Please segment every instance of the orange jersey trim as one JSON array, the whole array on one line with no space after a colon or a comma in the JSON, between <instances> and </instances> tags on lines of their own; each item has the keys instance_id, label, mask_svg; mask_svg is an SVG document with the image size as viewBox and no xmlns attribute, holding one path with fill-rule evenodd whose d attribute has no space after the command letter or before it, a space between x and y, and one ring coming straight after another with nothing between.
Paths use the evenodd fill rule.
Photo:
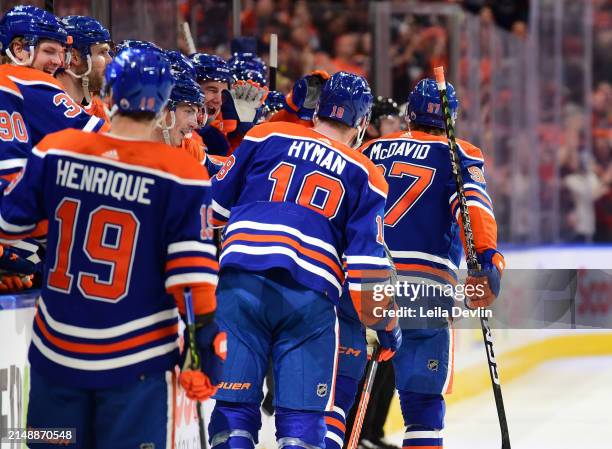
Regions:
<instances>
[{"instance_id":1,"label":"orange jersey trim","mask_svg":"<svg viewBox=\"0 0 612 449\"><path fill-rule=\"evenodd\" d=\"M203 267L212 269L218 271L219 267L217 262L207 258L203 257L184 257L180 258L174 259L166 263L165 270L168 271L173 269L180 268Z\"/></svg>"},{"instance_id":2,"label":"orange jersey trim","mask_svg":"<svg viewBox=\"0 0 612 449\"><path fill-rule=\"evenodd\" d=\"M58 90L64 91L64 89L60 82L51 75L45 72L29 67L7 64L0 66L0 74L3 74L7 76L12 76L21 80L44 83L54 85Z\"/></svg>"},{"instance_id":3,"label":"orange jersey trim","mask_svg":"<svg viewBox=\"0 0 612 449\"><path fill-rule=\"evenodd\" d=\"M86 156L107 157L111 160L133 165L162 171L185 179L200 180L208 180L209 176L203 166L195 161L190 155L162 143L150 141L127 140L107 134L89 133L73 129L67 129L46 136L37 146L37 150L44 153L50 150L62 150L72 152ZM111 152L112 156L107 156L106 152Z\"/></svg>"}]
</instances>

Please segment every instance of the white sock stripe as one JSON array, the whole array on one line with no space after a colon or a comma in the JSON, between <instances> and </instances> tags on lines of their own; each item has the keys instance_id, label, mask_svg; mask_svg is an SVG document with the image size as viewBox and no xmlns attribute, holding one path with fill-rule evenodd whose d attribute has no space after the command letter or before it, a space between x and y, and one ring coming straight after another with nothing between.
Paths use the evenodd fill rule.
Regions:
<instances>
[{"instance_id":1,"label":"white sock stripe","mask_svg":"<svg viewBox=\"0 0 612 449\"><path fill-rule=\"evenodd\" d=\"M344 411L342 408L335 405L334 404L333 411L333 412L338 414L341 415L341 416L344 421L346 420L346 416Z\"/></svg>"},{"instance_id":2,"label":"white sock stripe","mask_svg":"<svg viewBox=\"0 0 612 449\"><path fill-rule=\"evenodd\" d=\"M326 435L326 439L328 439L332 441L337 444L341 448L342 448L344 443L343 438L336 434L330 431L327 431ZM329 445L327 443L325 448L330 449Z\"/></svg>"},{"instance_id":3,"label":"white sock stripe","mask_svg":"<svg viewBox=\"0 0 612 449\"><path fill-rule=\"evenodd\" d=\"M430 431L417 430L413 431L407 429L404 435L404 440L419 439L425 439L442 438L442 431L438 430Z\"/></svg>"}]
</instances>

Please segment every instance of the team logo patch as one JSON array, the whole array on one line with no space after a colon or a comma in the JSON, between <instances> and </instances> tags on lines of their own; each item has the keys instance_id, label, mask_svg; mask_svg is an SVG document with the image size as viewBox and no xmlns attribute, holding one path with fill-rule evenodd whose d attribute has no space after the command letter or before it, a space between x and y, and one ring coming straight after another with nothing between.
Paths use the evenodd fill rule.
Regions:
<instances>
[{"instance_id":1,"label":"team logo patch","mask_svg":"<svg viewBox=\"0 0 612 449\"><path fill-rule=\"evenodd\" d=\"M431 360L428 360L427 367L429 370L433 372L437 372L438 370L439 364L438 360L433 359L429 359Z\"/></svg>"},{"instance_id":2,"label":"team logo patch","mask_svg":"<svg viewBox=\"0 0 612 449\"><path fill-rule=\"evenodd\" d=\"M476 182L481 183L485 183L485 179L484 174L481 169L475 166L472 166L467 169L470 175L470 177Z\"/></svg>"},{"instance_id":3,"label":"team logo patch","mask_svg":"<svg viewBox=\"0 0 612 449\"><path fill-rule=\"evenodd\" d=\"M317 396L321 397L325 397L327 394L328 387L327 384L325 384L321 383L317 385Z\"/></svg>"},{"instance_id":4,"label":"team logo patch","mask_svg":"<svg viewBox=\"0 0 612 449\"><path fill-rule=\"evenodd\" d=\"M139 445L140 449L155 449L155 444L153 443L143 443Z\"/></svg>"}]
</instances>

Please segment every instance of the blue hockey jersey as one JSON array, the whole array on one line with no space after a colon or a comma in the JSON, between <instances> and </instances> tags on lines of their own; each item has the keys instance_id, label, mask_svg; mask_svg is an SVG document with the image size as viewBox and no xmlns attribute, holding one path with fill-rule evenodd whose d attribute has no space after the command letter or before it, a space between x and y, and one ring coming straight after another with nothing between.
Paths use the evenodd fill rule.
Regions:
<instances>
[{"instance_id":1,"label":"blue hockey jersey","mask_svg":"<svg viewBox=\"0 0 612 449\"><path fill-rule=\"evenodd\" d=\"M57 382L78 387L106 387L132 381L143 373L171 369L178 361L178 312L172 294L179 296L185 286L192 286L195 312L201 314L214 311L216 306L214 294L217 278L216 248L212 241L213 233L207 222L211 198L210 181L204 168L188 154L159 143L123 139L104 134L95 134L69 129L48 136L32 150L22 175L6 189L0 203L0 226L3 238L20 238L29 233L41 219L49 219L48 251L44 269L45 280L34 323L34 330L29 355L31 366Z\"/></svg>"},{"instance_id":2,"label":"blue hockey jersey","mask_svg":"<svg viewBox=\"0 0 612 449\"><path fill-rule=\"evenodd\" d=\"M250 271L259 271L271 268L284 268L302 285L324 293L336 304L340 298L345 277L342 261L343 254L347 261L347 279L353 301L360 304L362 285L365 281L385 282L389 277L389 263L383 251L382 220L387 192L387 184L379 171L362 154L311 129L293 123L277 122L258 125L248 132L242 142L213 180L213 224L226 226L220 263L221 269L231 266Z\"/></svg>"},{"instance_id":3,"label":"blue hockey jersey","mask_svg":"<svg viewBox=\"0 0 612 449\"><path fill-rule=\"evenodd\" d=\"M399 132L365 143L360 149L384 174L389 184L389 191L385 215L385 240L390 250L399 275L424 278L443 283L455 283L462 254L462 241L461 220L454 179L452 175L449 150L446 138L420 132ZM466 141L457 139L466 195L477 252L497 248L497 230L491 199L487 193L483 167L484 161L481 150Z\"/></svg>"},{"instance_id":4,"label":"blue hockey jersey","mask_svg":"<svg viewBox=\"0 0 612 449\"><path fill-rule=\"evenodd\" d=\"M24 144L18 147L24 151L19 155L14 147L5 151L4 141L0 146L0 170L3 165L14 165L17 160L21 159L24 164L29 150L48 134L68 128L80 129L84 131L98 131L105 125L104 121L94 116L89 115L81 106L70 98L61 85L54 77L42 71L31 68L7 64L2 64L0 68L0 77L7 79L16 87L22 103L22 116L28 128L28 134L29 146ZM5 103L7 97L3 94L0 98L0 111L9 111L12 106L11 102ZM19 171L24 165L16 167L13 172Z\"/></svg>"},{"instance_id":5,"label":"blue hockey jersey","mask_svg":"<svg viewBox=\"0 0 612 449\"><path fill-rule=\"evenodd\" d=\"M0 65L0 178L11 181L24 166L31 148L31 134L30 129L24 118L24 98L18 86L8 77L7 72L8 65Z\"/></svg>"}]
</instances>

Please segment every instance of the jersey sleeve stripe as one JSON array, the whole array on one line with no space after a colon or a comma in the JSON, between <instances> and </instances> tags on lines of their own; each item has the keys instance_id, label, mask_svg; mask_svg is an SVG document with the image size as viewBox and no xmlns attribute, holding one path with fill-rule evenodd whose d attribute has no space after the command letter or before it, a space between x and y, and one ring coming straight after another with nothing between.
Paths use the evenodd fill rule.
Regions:
<instances>
[{"instance_id":1,"label":"jersey sleeve stripe","mask_svg":"<svg viewBox=\"0 0 612 449\"><path fill-rule=\"evenodd\" d=\"M484 211L495 221L494 215L493 214L491 210L481 203L477 201L472 201L468 200L467 203L468 207L471 206L476 207ZM455 213L455 217L458 219L460 215L460 208L457 208L456 212Z\"/></svg>"},{"instance_id":2,"label":"jersey sleeve stripe","mask_svg":"<svg viewBox=\"0 0 612 449\"><path fill-rule=\"evenodd\" d=\"M22 234L30 232L36 228L36 223L28 225L17 225L7 222L0 213L0 229L8 234Z\"/></svg>"},{"instance_id":3,"label":"jersey sleeve stripe","mask_svg":"<svg viewBox=\"0 0 612 449\"><path fill-rule=\"evenodd\" d=\"M377 270L367 269L363 270L357 269L348 269L348 276L351 280L360 279L366 279L370 280L377 279L389 279L391 274L390 270Z\"/></svg>"},{"instance_id":4,"label":"jersey sleeve stripe","mask_svg":"<svg viewBox=\"0 0 612 449\"><path fill-rule=\"evenodd\" d=\"M447 282L454 285L458 281L450 273L444 270L434 268L419 264L412 264L396 263L395 265L398 272L416 272L430 274L434 275L443 279Z\"/></svg>"},{"instance_id":5,"label":"jersey sleeve stripe","mask_svg":"<svg viewBox=\"0 0 612 449\"><path fill-rule=\"evenodd\" d=\"M218 271L218 263L214 260L204 257L183 257L170 260L166 263L165 270L168 271L173 270L179 268L194 268L199 267L208 268L212 270Z\"/></svg>"},{"instance_id":6,"label":"jersey sleeve stripe","mask_svg":"<svg viewBox=\"0 0 612 449\"><path fill-rule=\"evenodd\" d=\"M354 256L346 255L346 259L349 266L357 264L362 264L375 265L389 267L390 265L388 259L383 257L363 256Z\"/></svg>"},{"instance_id":7,"label":"jersey sleeve stripe","mask_svg":"<svg viewBox=\"0 0 612 449\"><path fill-rule=\"evenodd\" d=\"M217 213L226 219L229 219L230 215L230 210L227 209L222 206L213 199L212 202L212 207L213 211Z\"/></svg>"},{"instance_id":8,"label":"jersey sleeve stripe","mask_svg":"<svg viewBox=\"0 0 612 449\"><path fill-rule=\"evenodd\" d=\"M102 120L94 116L92 116L85 125L82 129L85 132L90 132L94 130L97 126L101 126L103 122Z\"/></svg>"},{"instance_id":9,"label":"jersey sleeve stripe","mask_svg":"<svg viewBox=\"0 0 612 449\"><path fill-rule=\"evenodd\" d=\"M260 235L241 232L233 234L225 240L223 247L225 248L237 241L271 244L285 244L295 249L301 254L317 261L325 265L331 270L333 271L338 279L342 280L344 276L343 271L337 262L317 251L305 247L298 242L291 238L283 235L265 234Z\"/></svg>"},{"instance_id":10,"label":"jersey sleeve stripe","mask_svg":"<svg viewBox=\"0 0 612 449\"><path fill-rule=\"evenodd\" d=\"M0 170L16 169L20 169L24 167L26 165L27 159L28 158L16 158L12 159L7 159L0 161Z\"/></svg>"},{"instance_id":11,"label":"jersey sleeve stripe","mask_svg":"<svg viewBox=\"0 0 612 449\"><path fill-rule=\"evenodd\" d=\"M492 199L491 198L488 194L485 189L480 186L476 184L471 183L467 183L463 185L466 192L472 190L476 190L486 197L490 203L492 203ZM456 198L457 197L457 193L455 192L449 199L449 204L453 202Z\"/></svg>"},{"instance_id":12,"label":"jersey sleeve stripe","mask_svg":"<svg viewBox=\"0 0 612 449\"><path fill-rule=\"evenodd\" d=\"M22 100L23 100L23 96L18 89L18 87L13 83L12 82L9 86L8 83L11 80L4 79L0 77L0 91L2 91L10 94L16 96Z\"/></svg>"},{"instance_id":13,"label":"jersey sleeve stripe","mask_svg":"<svg viewBox=\"0 0 612 449\"><path fill-rule=\"evenodd\" d=\"M184 252L201 252L212 255L212 256L216 256L217 251L215 246L211 244L194 241L184 241L180 242L171 243L168 247L168 254L174 254Z\"/></svg>"},{"instance_id":14,"label":"jersey sleeve stripe","mask_svg":"<svg viewBox=\"0 0 612 449\"><path fill-rule=\"evenodd\" d=\"M436 263L447 266L450 269L456 271L459 269L450 259L423 252L415 251L390 251L391 255L394 260L399 259L421 259Z\"/></svg>"},{"instance_id":15,"label":"jersey sleeve stripe","mask_svg":"<svg viewBox=\"0 0 612 449\"><path fill-rule=\"evenodd\" d=\"M183 274L178 274L170 276L166 279L165 284L166 290L172 287L184 285L207 284L217 285L218 280L218 276L214 274L206 273L187 273Z\"/></svg>"}]
</instances>

